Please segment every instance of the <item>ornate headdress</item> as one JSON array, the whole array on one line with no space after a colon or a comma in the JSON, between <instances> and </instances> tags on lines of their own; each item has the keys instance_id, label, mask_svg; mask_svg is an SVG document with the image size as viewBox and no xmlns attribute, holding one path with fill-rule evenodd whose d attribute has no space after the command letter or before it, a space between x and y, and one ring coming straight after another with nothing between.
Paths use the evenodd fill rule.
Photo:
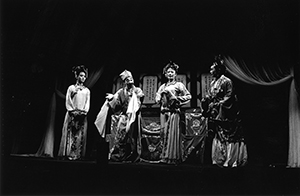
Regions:
<instances>
[{"instance_id":1,"label":"ornate headdress","mask_svg":"<svg viewBox=\"0 0 300 196\"><path fill-rule=\"evenodd\" d=\"M79 66L74 66L72 69L72 71L75 75L75 77L79 75L80 72L84 72L86 76L87 79L88 75L88 68L87 68L83 65L77 65Z\"/></svg>"},{"instance_id":2,"label":"ornate headdress","mask_svg":"<svg viewBox=\"0 0 300 196\"><path fill-rule=\"evenodd\" d=\"M169 62L163 69L163 74L165 74L169 68L170 68L174 69L176 73L178 73L179 65L175 64L173 61L169 61Z\"/></svg>"},{"instance_id":3,"label":"ornate headdress","mask_svg":"<svg viewBox=\"0 0 300 196\"><path fill-rule=\"evenodd\" d=\"M214 62L216 66L216 69L222 74L224 74L226 71L226 67L224 63L223 55L219 54L220 55L216 55L214 59Z\"/></svg>"},{"instance_id":4,"label":"ornate headdress","mask_svg":"<svg viewBox=\"0 0 300 196\"><path fill-rule=\"evenodd\" d=\"M120 75L120 76L123 81L128 77L132 77L132 75L130 71L124 70Z\"/></svg>"}]
</instances>

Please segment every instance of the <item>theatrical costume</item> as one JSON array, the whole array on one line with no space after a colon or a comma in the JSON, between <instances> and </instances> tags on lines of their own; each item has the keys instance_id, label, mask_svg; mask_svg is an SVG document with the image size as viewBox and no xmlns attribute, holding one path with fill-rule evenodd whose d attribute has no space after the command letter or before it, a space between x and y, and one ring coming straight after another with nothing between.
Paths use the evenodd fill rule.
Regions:
<instances>
[{"instance_id":1,"label":"theatrical costume","mask_svg":"<svg viewBox=\"0 0 300 196\"><path fill-rule=\"evenodd\" d=\"M72 85L68 87L66 95L66 101L65 103L67 111L65 117L62 132L61 140L58 155L60 157L68 157L68 159L73 160L79 159L85 156L86 147L87 131L87 114L89 110L90 104L90 90L86 87L81 85Z\"/></svg>"},{"instance_id":2,"label":"theatrical costume","mask_svg":"<svg viewBox=\"0 0 300 196\"><path fill-rule=\"evenodd\" d=\"M156 100L161 103L161 112L160 116L161 122L161 128L162 132L161 136L163 143L163 147L161 157L161 162L172 164L177 164L182 162L183 150L182 135L180 128L180 106L189 102L191 98L190 92L188 91L183 83L175 81L172 82L161 85L156 94Z\"/></svg>"},{"instance_id":3,"label":"theatrical costume","mask_svg":"<svg viewBox=\"0 0 300 196\"><path fill-rule=\"evenodd\" d=\"M110 143L110 150L108 158L112 161L127 161L134 162L139 160L141 152L141 115L140 111L141 103L141 99L144 95L140 87L136 87L133 85L129 90L126 85L115 93L111 99L107 99L103 105L95 121L95 124L99 132L102 137L107 139ZM129 71L126 70L120 75L123 81L128 75L132 77ZM111 136L108 138L106 137Z\"/></svg>"},{"instance_id":4,"label":"theatrical costume","mask_svg":"<svg viewBox=\"0 0 300 196\"><path fill-rule=\"evenodd\" d=\"M233 93L233 88L232 81L227 77L222 75L218 78L213 80L211 83L207 98L202 102L202 106L204 110L203 114L208 117L209 121L208 128L213 131L215 135L212 142L212 163L222 167L234 167L243 166L247 161L247 150L242 131L241 121L240 116L240 112L237 103L237 97Z\"/></svg>"}]
</instances>

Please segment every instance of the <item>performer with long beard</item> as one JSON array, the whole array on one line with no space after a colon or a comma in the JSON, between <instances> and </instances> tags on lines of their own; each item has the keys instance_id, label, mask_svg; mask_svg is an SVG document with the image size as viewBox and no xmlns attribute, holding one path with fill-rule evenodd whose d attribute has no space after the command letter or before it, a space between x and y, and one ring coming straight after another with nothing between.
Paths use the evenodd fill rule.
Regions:
<instances>
[{"instance_id":1,"label":"performer with long beard","mask_svg":"<svg viewBox=\"0 0 300 196\"><path fill-rule=\"evenodd\" d=\"M140 110L144 94L140 88L134 85L134 80L130 71L124 70L120 75L121 78L124 84L124 87L120 89L114 94L107 94L105 103L103 105L95 121L95 124L101 136L104 138L110 133L111 125L111 116L114 115L116 122L116 132L114 138L113 145L110 149L109 155L109 159L113 161L126 161L135 162L139 160L141 152L141 117Z\"/></svg>"}]
</instances>

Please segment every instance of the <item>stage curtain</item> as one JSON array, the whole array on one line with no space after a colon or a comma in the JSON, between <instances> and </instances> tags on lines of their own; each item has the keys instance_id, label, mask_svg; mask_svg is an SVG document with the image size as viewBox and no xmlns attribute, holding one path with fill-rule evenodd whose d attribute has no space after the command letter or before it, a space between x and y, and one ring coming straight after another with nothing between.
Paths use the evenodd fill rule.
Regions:
<instances>
[{"instance_id":1,"label":"stage curtain","mask_svg":"<svg viewBox=\"0 0 300 196\"><path fill-rule=\"evenodd\" d=\"M56 103L56 96L54 92L51 99L51 101L48 114L47 117L47 126L44 137L38 150L36 154L36 156L40 156L53 157L54 138L54 127L55 121Z\"/></svg>"},{"instance_id":2,"label":"stage curtain","mask_svg":"<svg viewBox=\"0 0 300 196\"><path fill-rule=\"evenodd\" d=\"M44 137L41 142L40 146L35 156L51 157L55 156L53 155L54 147L54 133L56 109L56 95L61 98L65 99L65 95L58 88L57 82L56 81L55 93L53 94L49 109L48 116L48 121L44 136ZM86 81L85 85L90 89L91 89L96 82L97 82L101 75L103 71L103 67L100 68L100 69L90 73L89 76ZM64 84L65 87L68 84Z\"/></svg>"},{"instance_id":3,"label":"stage curtain","mask_svg":"<svg viewBox=\"0 0 300 196\"><path fill-rule=\"evenodd\" d=\"M273 70L266 70L264 67L260 70L250 70L244 62L239 63L235 60L229 57L225 57L225 64L227 69L231 74L240 80L250 84L257 85L270 86L279 84L284 82L291 81L289 99L289 145L288 160L287 167L295 168L299 168L300 166L300 123L299 98L298 92L296 91L294 75L293 68L290 69L288 73L284 72L279 68L276 72Z\"/></svg>"}]
</instances>

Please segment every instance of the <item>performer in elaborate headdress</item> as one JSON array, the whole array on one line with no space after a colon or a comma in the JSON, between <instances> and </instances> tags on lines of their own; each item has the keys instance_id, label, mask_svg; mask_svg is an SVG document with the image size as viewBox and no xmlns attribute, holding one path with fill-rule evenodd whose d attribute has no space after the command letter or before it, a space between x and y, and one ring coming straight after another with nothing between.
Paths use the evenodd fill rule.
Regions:
<instances>
[{"instance_id":1,"label":"performer in elaborate headdress","mask_svg":"<svg viewBox=\"0 0 300 196\"><path fill-rule=\"evenodd\" d=\"M89 112L90 104L90 90L83 85L85 81L88 76L88 69L83 65L78 66L74 66L72 70L75 75L76 80L76 84L70 85L67 90L66 97L65 105L67 110L63 126L61 140L58 155L60 157L66 157L71 160L75 160L83 158L85 155L86 150L87 130L87 113Z\"/></svg>"},{"instance_id":2,"label":"performer in elaborate headdress","mask_svg":"<svg viewBox=\"0 0 300 196\"><path fill-rule=\"evenodd\" d=\"M233 85L232 80L225 76L226 68L221 55L218 55L210 68L210 72L214 78L210 85L208 96L202 100L203 115L209 118L208 128L215 134L212 144L212 163L222 167L232 167L243 166L247 161L247 150L243 135L239 109L237 103L237 97L233 91Z\"/></svg>"},{"instance_id":3,"label":"performer in elaborate headdress","mask_svg":"<svg viewBox=\"0 0 300 196\"><path fill-rule=\"evenodd\" d=\"M124 87L120 89L114 94L107 94L105 103L103 105L96 119L95 124L100 134L103 138L107 135L111 127L110 116L112 114L117 117L116 130L113 147L110 150L109 158L113 161L129 161L134 162L139 160L141 152L141 118L140 109L144 95L140 87L135 87L133 77L130 71L125 70L119 75L124 83Z\"/></svg>"},{"instance_id":4,"label":"performer in elaborate headdress","mask_svg":"<svg viewBox=\"0 0 300 196\"><path fill-rule=\"evenodd\" d=\"M161 105L161 123L162 135L163 147L161 157L161 162L169 164L177 164L182 162L183 154L183 149L181 132L180 127L180 107L187 103L191 100L191 95L183 83L176 81L176 77L178 72L179 66L171 61L164 67L163 72L168 81L160 86L156 94L156 102Z\"/></svg>"}]
</instances>

